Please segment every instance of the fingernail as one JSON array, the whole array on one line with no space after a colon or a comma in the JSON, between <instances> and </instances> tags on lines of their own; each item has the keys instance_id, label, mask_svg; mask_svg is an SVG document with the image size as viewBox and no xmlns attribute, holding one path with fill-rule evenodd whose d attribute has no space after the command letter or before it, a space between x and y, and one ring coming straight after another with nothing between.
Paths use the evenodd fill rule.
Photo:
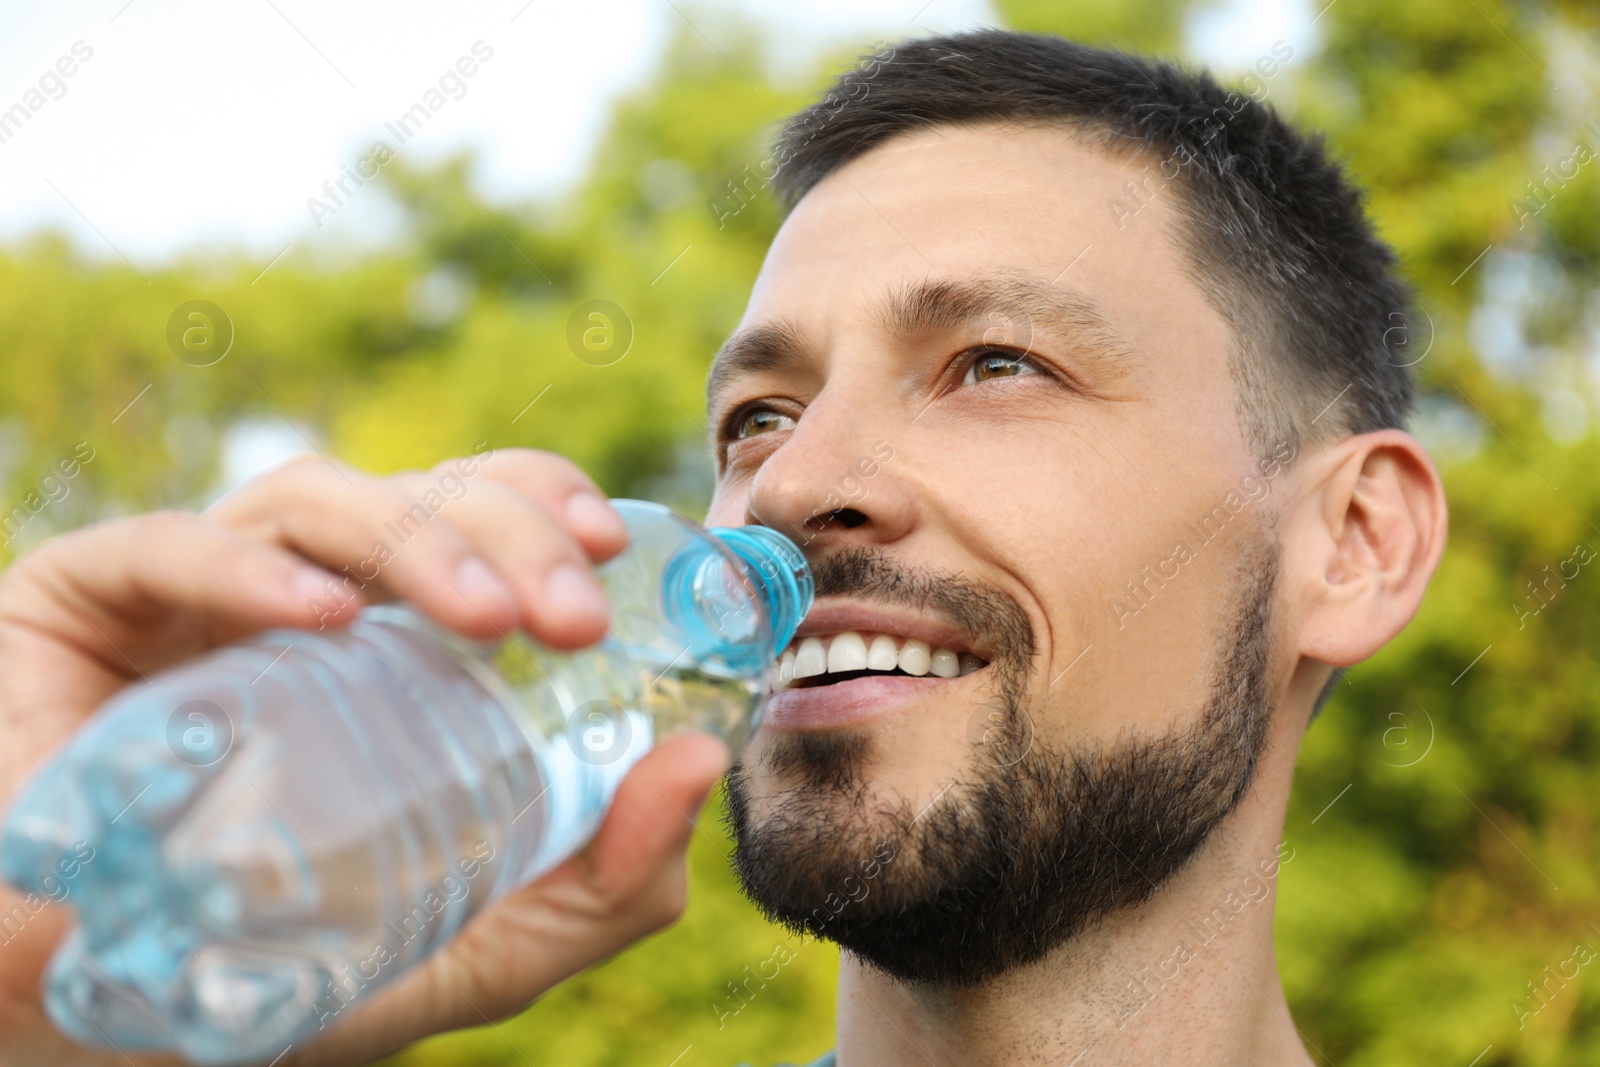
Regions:
<instances>
[{"instance_id":1,"label":"fingernail","mask_svg":"<svg viewBox=\"0 0 1600 1067\"><path fill-rule=\"evenodd\" d=\"M597 537L614 537L626 535L626 528L621 518L605 499L593 492L585 490L571 494L565 506L565 514L570 525L575 529Z\"/></svg>"},{"instance_id":2,"label":"fingernail","mask_svg":"<svg viewBox=\"0 0 1600 1067\"><path fill-rule=\"evenodd\" d=\"M467 599L480 607L497 607L506 606L515 607L515 596L507 584L482 560L476 557L468 557L457 568L455 582L457 590Z\"/></svg>"},{"instance_id":3,"label":"fingernail","mask_svg":"<svg viewBox=\"0 0 1600 1067\"><path fill-rule=\"evenodd\" d=\"M545 604L558 614L569 617L582 616L605 617L609 611L603 592L591 571L576 564L564 563L554 568L547 577L545 587Z\"/></svg>"}]
</instances>

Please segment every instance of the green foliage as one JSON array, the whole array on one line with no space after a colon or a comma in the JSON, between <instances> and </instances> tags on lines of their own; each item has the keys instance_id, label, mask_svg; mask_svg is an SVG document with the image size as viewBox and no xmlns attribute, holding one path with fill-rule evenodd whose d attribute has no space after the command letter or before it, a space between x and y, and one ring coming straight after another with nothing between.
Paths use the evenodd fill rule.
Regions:
<instances>
[{"instance_id":1,"label":"green foliage","mask_svg":"<svg viewBox=\"0 0 1600 1067\"><path fill-rule=\"evenodd\" d=\"M1001 0L996 5L1008 28L1022 31L1060 35L1095 47L1114 48L1172 57L1179 55L1184 20L1192 11L1209 5L1188 0L1076 0L1066 3L1055 0Z\"/></svg>"},{"instance_id":2,"label":"green foliage","mask_svg":"<svg viewBox=\"0 0 1600 1067\"><path fill-rule=\"evenodd\" d=\"M1527 987L1584 942L1600 948L1600 670L1588 642L1600 631L1600 560L1560 576L1579 543L1600 549L1599 446L1592 430L1596 289L1600 279L1600 159L1549 180L1580 138L1599 150L1593 6L1577 3L1339 0L1319 17L1320 53L1285 79L1281 95L1349 161L1417 287L1418 313L1406 322L1426 394L1417 428L1439 458L1452 504L1451 546L1417 621L1385 651L1354 670L1309 733L1286 829L1297 859L1283 868L1279 914L1280 969L1301 1030L1326 1060L1345 1067L1437 1063L1492 1065L1585 1064L1600 1058L1600 987L1581 977L1532 1002ZM490 205L473 193L465 158L425 172L390 163L384 185L407 219L406 242L390 254L327 270L287 258L262 275L259 264L198 262L158 273L84 261L47 237L0 255L0 479L9 508L39 500L4 552L99 515L204 501L218 484L217 445L233 426L292 421L329 453L379 471L425 465L488 443L557 449L589 469L607 490L702 508L708 486L701 392L706 359L737 321L779 215L764 185L770 125L810 96L769 87L756 35L720 28L720 54L688 30L673 44L654 85L619 104L583 187L554 204ZM693 842L691 908L682 923L558 989L512 1021L425 1042L392 1064L758 1064L811 1058L833 1043L834 952L768 926L736 894L712 809ZM1174 0L1002 1L1008 24L1125 48L1175 53L1193 5ZM173 358L167 319L191 298L221 305L236 331L227 357L205 368ZM579 354L568 340L575 311L592 300L621 309L602 325L632 344ZM796 956L734 1016L728 990L781 946ZM41 480L83 440L96 454L52 501ZM1527 345L1494 342L1507 328Z\"/></svg>"},{"instance_id":3,"label":"green foliage","mask_svg":"<svg viewBox=\"0 0 1600 1067\"><path fill-rule=\"evenodd\" d=\"M469 278L477 297L437 359L398 362L382 370L357 401L342 408L333 428L338 451L375 470L418 465L469 447L475 441L558 450L585 466L609 491L634 492L672 474L676 463L703 469L705 448L702 389L706 361L734 326L777 219L760 177L767 173L761 128L801 104L801 96L751 86L740 71L761 69L749 50L727 60L692 36L681 37L658 86L619 105L590 180L572 201L521 214L469 202L463 160L434 175L396 169L398 196L416 221L421 262ZM606 300L621 310L614 344L631 331L631 347L575 358L567 333L575 307L590 300Z\"/></svg>"}]
</instances>

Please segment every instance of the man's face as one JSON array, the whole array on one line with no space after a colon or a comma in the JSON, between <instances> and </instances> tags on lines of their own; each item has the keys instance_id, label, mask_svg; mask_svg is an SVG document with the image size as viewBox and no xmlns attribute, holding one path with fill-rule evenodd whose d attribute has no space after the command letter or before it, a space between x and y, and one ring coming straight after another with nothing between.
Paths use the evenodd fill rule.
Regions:
<instances>
[{"instance_id":1,"label":"man's face","mask_svg":"<svg viewBox=\"0 0 1600 1067\"><path fill-rule=\"evenodd\" d=\"M897 851L880 883L885 897L930 890L927 831L974 828L972 807L983 786L1007 775L1071 784L1070 764L1094 759L1137 777L1140 763L1110 758L1143 744L1197 737L1215 698L1229 654L1248 637L1255 653L1267 645L1261 587L1272 566L1271 475L1245 445L1228 358L1233 332L1202 294L1177 244L1177 188L1137 192L1142 205L1130 218L1127 178L1140 168L1108 158L1062 129L940 128L899 138L838 169L804 197L773 242L742 324L714 372L710 416L722 457L710 524L764 523L796 539L818 571L820 599L805 628L827 645L838 631L918 640L977 658L984 666L953 678L876 673L810 677L777 693L734 778L735 824L767 868L805 864L808 895L866 864L884 839ZM1010 800L1078 804L1070 788L1016 791ZM1259 683L1263 657L1232 662ZM1194 818L1221 818L1216 789ZM1266 714L1257 683L1250 714ZM1138 781L1099 782L1137 791Z\"/></svg>"}]
</instances>

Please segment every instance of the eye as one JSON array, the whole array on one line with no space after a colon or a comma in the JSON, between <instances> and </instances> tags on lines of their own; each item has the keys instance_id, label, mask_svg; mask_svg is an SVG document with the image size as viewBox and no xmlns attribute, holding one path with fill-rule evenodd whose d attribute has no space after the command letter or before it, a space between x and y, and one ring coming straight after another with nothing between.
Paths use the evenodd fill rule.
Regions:
<instances>
[{"instance_id":1,"label":"eye","mask_svg":"<svg viewBox=\"0 0 1600 1067\"><path fill-rule=\"evenodd\" d=\"M796 423L793 418L767 408L754 408L739 416L735 421L733 437L738 438L747 438L786 429L792 429Z\"/></svg>"},{"instance_id":2,"label":"eye","mask_svg":"<svg viewBox=\"0 0 1600 1067\"><path fill-rule=\"evenodd\" d=\"M1025 356L1005 350L990 350L975 357L969 366L963 379L963 384L975 384L1001 378L1031 375L1040 373L1039 369Z\"/></svg>"}]
</instances>

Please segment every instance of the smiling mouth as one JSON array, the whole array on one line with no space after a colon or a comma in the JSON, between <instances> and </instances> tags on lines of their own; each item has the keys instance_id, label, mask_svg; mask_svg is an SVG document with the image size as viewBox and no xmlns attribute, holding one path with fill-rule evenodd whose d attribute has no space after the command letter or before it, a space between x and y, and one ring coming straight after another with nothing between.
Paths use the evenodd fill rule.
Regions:
<instances>
[{"instance_id":1,"label":"smiling mouth","mask_svg":"<svg viewBox=\"0 0 1600 1067\"><path fill-rule=\"evenodd\" d=\"M870 676L928 677L946 679L964 676L987 666L987 661L971 653L944 647L934 647L919 639L887 634L848 630L830 634L815 634L796 639L780 658L773 684L773 690L819 687Z\"/></svg>"}]
</instances>

